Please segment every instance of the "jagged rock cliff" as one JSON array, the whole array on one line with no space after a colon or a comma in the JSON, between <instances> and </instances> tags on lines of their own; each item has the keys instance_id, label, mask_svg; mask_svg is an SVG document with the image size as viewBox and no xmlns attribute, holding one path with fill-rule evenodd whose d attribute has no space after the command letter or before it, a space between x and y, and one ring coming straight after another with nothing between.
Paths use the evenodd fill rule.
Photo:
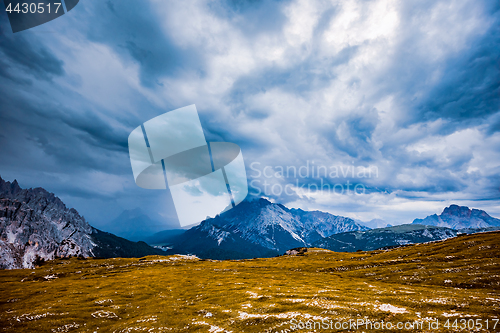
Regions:
<instances>
[{"instance_id":1,"label":"jagged rock cliff","mask_svg":"<svg viewBox=\"0 0 500 333\"><path fill-rule=\"evenodd\" d=\"M304 211L300 209L290 209L280 204L272 203L263 198L252 201L244 201L234 208L211 219L206 220L170 241L173 247L170 253L193 253L202 258L221 259L234 259L272 256L283 253L290 248L309 246L315 241L331 235L343 232L368 230L368 228L357 223L352 219L318 211Z\"/></svg>"},{"instance_id":2,"label":"jagged rock cliff","mask_svg":"<svg viewBox=\"0 0 500 333\"><path fill-rule=\"evenodd\" d=\"M0 268L33 268L38 260L50 260L57 257L80 256L98 256L102 257L117 256L127 257L132 256L141 256L149 254L158 254L158 250L152 248L143 243L134 243L108 233L104 233L91 227L75 209L68 209L61 200L51 193L42 188L22 189L15 179L12 183L4 181L0 176Z\"/></svg>"},{"instance_id":3,"label":"jagged rock cliff","mask_svg":"<svg viewBox=\"0 0 500 333\"><path fill-rule=\"evenodd\" d=\"M29 189L21 189L16 181L9 183L0 178L0 268L31 268L37 256L46 260L61 256L92 256L93 245L89 235L92 233L92 228L75 209L68 209L61 200L54 195L41 188Z\"/></svg>"}]
</instances>

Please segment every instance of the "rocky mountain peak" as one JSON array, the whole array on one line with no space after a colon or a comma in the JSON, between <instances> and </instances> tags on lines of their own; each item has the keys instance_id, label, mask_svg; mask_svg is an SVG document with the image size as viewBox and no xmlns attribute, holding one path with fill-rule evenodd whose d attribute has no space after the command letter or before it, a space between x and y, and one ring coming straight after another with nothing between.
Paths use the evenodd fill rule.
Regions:
<instances>
[{"instance_id":1,"label":"rocky mountain peak","mask_svg":"<svg viewBox=\"0 0 500 333\"><path fill-rule=\"evenodd\" d=\"M417 224L430 225L455 229L470 228L486 228L494 226L500 226L500 219L492 217L483 210L475 209L468 208L470 207L453 204L448 207L446 207L440 215L435 214L428 216L424 219L415 219L412 223Z\"/></svg>"},{"instance_id":2,"label":"rocky mountain peak","mask_svg":"<svg viewBox=\"0 0 500 333\"><path fill-rule=\"evenodd\" d=\"M16 179L12 182L6 181L0 177L0 197L11 199L27 204L34 209L44 207L44 211L48 207L51 209L62 210L66 211L67 209L64 203L57 197L53 194L40 187L36 188L22 189ZM73 213L77 213L75 209Z\"/></svg>"},{"instance_id":3,"label":"rocky mountain peak","mask_svg":"<svg viewBox=\"0 0 500 333\"><path fill-rule=\"evenodd\" d=\"M281 204L272 203L265 199L261 199L242 202L234 208L215 217L204 221L181 236L174 246L174 250L187 251L194 253L203 253L208 247L210 251L230 250L233 255L235 251L241 254L246 253L251 257L247 251L255 251L256 246L260 251L277 254L291 248L310 245L317 240L341 232L369 229L348 218L318 211L305 211L298 209L290 209ZM196 247L195 244L203 244L203 246Z\"/></svg>"},{"instance_id":4,"label":"rocky mountain peak","mask_svg":"<svg viewBox=\"0 0 500 333\"><path fill-rule=\"evenodd\" d=\"M0 176L0 194L3 196L10 196L8 197L14 196L21 191L21 189L17 181L18 180L15 180L11 183L7 181L3 180Z\"/></svg>"},{"instance_id":5,"label":"rocky mountain peak","mask_svg":"<svg viewBox=\"0 0 500 333\"><path fill-rule=\"evenodd\" d=\"M37 256L44 259L52 259L59 256L77 255L90 256L93 245L88 235L92 233L92 228L76 210L67 208L62 201L53 194L41 188L22 189L16 180L11 183L0 178L0 250L1 256L0 267L9 268L31 268Z\"/></svg>"},{"instance_id":6,"label":"rocky mountain peak","mask_svg":"<svg viewBox=\"0 0 500 333\"><path fill-rule=\"evenodd\" d=\"M448 215L460 217L465 218L470 218L472 211L469 207L465 206L460 206L453 204L444 209L441 215Z\"/></svg>"},{"instance_id":7,"label":"rocky mountain peak","mask_svg":"<svg viewBox=\"0 0 500 333\"><path fill-rule=\"evenodd\" d=\"M33 268L36 261L40 259L49 260L59 257L78 256L124 256L156 254L156 250L143 243L137 244L93 228L84 219L74 208L68 209L58 197L42 188L22 189L15 180L11 183L0 178L0 268Z\"/></svg>"}]
</instances>

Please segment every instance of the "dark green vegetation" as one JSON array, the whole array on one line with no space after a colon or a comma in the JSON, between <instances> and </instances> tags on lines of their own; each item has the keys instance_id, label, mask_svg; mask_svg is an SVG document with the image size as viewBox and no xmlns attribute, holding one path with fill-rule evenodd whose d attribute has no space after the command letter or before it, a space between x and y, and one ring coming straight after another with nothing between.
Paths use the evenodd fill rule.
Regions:
<instances>
[{"instance_id":1,"label":"dark green vegetation","mask_svg":"<svg viewBox=\"0 0 500 333\"><path fill-rule=\"evenodd\" d=\"M457 231L452 229L440 227L428 226L416 224L408 224L391 227L374 229L366 231L355 231L332 235L328 237L313 243L313 246L327 249L338 252L354 252L358 250L370 251L386 247L391 247L412 244L422 243L450 238L457 236Z\"/></svg>"},{"instance_id":2,"label":"dark green vegetation","mask_svg":"<svg viewBox=\"0 0 500 333\"><path fill-rule=\"evenodd\" d=\"M331 235L312 244L314 247L318 247L338 252L353 252L361 250L366 251L395 247L413 244L424 243L451 238L463 234L470 234L488 231L495 231L500 229L499 227L481 228L471 228L456 230L444 227L438 227L426 225L412 224L405 224L397 226L373 229L366 231L355 231Z\"/></svg>"},{"instance_id":3,"label":"dark green vegetation","mask_svg":"<svg viewBox=\"0 0 500 333\"><path fill-rule=\"evenodd\" d=\"M205 259L225 260L228 259L251 259L256 257L263 258L275 257L280 254L278 251L270 249L255 243L246 240L241 237L228 237L219 243L216 238L200 236L200 230L195 227L171 239L171 242L167 243L172 245L172 249L168 250L166 254L174 254L178 253L187 254L194 254L200 258ZM215 229L210 229L209 234L212 230L216 230L213 234L219 232ZM202 224L207 222L205 220Z\"/></svg>"},{"instance_id":4,"label":"dark green vegetation","mask_svg":"<svg viewBox=\"0 0 500 333\"><path fill-rule=\"evenodd\" d=\"M186 230L184 229L172 229L168 230L164 230L154 234L145 238L144 241L149 244L159 245L163 245L171 243L173 238L174 238L186 232Z\"/></svg>"},{"instance_id":5,"label":"dark green vegetation","mask_svg":"<svg viewBox=\"0 0 500 333\"><path fill-rule=\"evenodd\" d=\"M500 264L499 231L458 237L444 241L410 246L383 251L338 253L312 247L299 256L283 256L274 258L232 261L214 261L182 256L150 256L139 259L60 259L48 262L34 270L5 270L0 272L0 326L4 332L228 332L276 332L290 327L290 320L325 319L336 321L355 320L366 317L373 321L397 322L423 320L425 329L412 331L427 332L473 331L469 329L449 329L442 326L447 319L468 318L490 320L498 318L500 311ZM428 321L439 319L442 327L433 331L426 329ZM496 330L483 329L477 331L492 332Z\"/></svg>"},{"instance_id":6,"label":"dark green vegetation","mask_svg":"<svg viewBox=\"0 0 500 333\"><path fill-rule=\"evenodd\" d=\"M141 241L137 242L133 242L106 232L101 231L95 228L92 228L92 240L97 246L92 250L95 257L102 258L125 257L123 258L138 257L149 255L163 255L164 253L162 250L154 248Z\"/></svg>"}]
</instances>

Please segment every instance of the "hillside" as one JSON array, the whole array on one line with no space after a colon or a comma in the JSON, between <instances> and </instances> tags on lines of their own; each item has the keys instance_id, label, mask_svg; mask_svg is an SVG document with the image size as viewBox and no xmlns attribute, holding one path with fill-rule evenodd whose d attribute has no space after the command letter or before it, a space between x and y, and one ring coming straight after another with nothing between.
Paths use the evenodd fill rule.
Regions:
<instances>
[{"instance_id":1,"label":"hillside","mask_svg":"<svg viewBox=\"0 0 500 333\"><path fill-rule=\"evenodd\" d=\"M445 241L414 245L390 250L352 253L338 253L312 247L302 255L249 260L225 261L201 260L194 257L172 256L168 257L152 256L136 259L58 259L32 270L0 270L0 324L5 332L159 332L276 332L291 328L292 323L305 322L310 319L335 323L369 319L372 323L379 322L422 324L421 328L404 330L410 332L494 332L500 309L500 248L498 244L500 232L490 232L452 238ZM472 319L473 329L460 327L459 319ZM428 329L429 323L438 323L439 329ZM452 325L456 318L458 328L446 328L445 324ZM362 325L357 331L374 332ZM483 325L483 329L476 329L479 323ZM392 330L375 330L386 333Z\"/></svg>"},{"instance_id":2,"label":"hillside","mask_svg":"<svg viewBox=\"0 0 500 333\"><path fill-rule=\"evenodd\" d=\"M442 240L457 236L457 231L449 228L437 227L414 224L407 224L392 227L382 228L365 231L359 231L336 234L313 243L313 246L327 249L339 252L353 252L359 250L374 250L385 247L390 247Z\"/></svg>"}]
</instances>

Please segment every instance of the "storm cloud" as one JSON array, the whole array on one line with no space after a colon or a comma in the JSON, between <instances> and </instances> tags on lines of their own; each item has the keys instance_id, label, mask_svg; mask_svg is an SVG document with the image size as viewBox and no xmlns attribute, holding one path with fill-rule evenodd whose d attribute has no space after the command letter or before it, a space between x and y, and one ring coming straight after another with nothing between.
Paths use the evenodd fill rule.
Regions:
<instances>
[{"instance_id":1,"label":"storm cloud","mask_svg":"<svg viewBox=\"0 0 500 333\"><path fill-rule=\"evenodd\" d=\"M127 135L146 120L176 108L196 103L207 140L235 142L241 147L253 196L264 196L288 206L323 210L364 220L382 218L393 224L406 223L415 218L438 212L451 202L485 209L492 215L500 216L500 5L494 1L407 1L385 0L361 1L203 1L170 2L152 1L84 1L64 16L33 29L12 34L5 11L0 20L0 175L7 180L17 179L23 187L42 186L54 192L99 227L126 209L137 207L163 215L168 221L177 219L169 192L138 189L133 180L127 149ZM310 174L303 176L279 175L279 167L290 170L314 166L334 170L378 170L368 177L344 171L335 177ZM363 193L312 190L302 191L309 185L346 185L362 185ZM262 172L274 170L270 178Z\"/></svg>"}]
</instances>

